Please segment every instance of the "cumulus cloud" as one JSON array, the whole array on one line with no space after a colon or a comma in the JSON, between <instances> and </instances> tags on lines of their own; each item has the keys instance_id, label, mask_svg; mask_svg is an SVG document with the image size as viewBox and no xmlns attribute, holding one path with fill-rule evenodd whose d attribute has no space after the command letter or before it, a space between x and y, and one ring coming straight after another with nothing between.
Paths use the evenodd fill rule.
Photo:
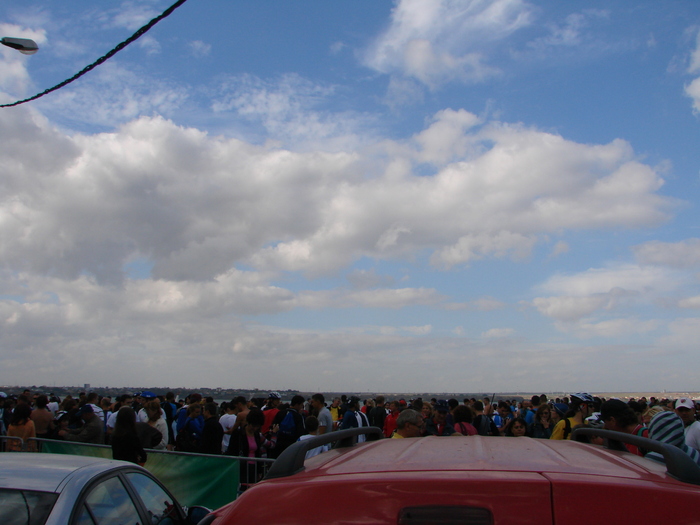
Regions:
<instances>
[{"instance_id":1,"label":"cumulus cloud","mask_svg":"<svg viewBox=\"0 0 700 525\"><path fill-rule=\"evenodd\" d=\"M18 271L48 272L72 279L87 271L101 282L119 283L123 278L123 265L137 256L153 262L153 278L175 280L211 280L241 263L268 272L288 271L314 274L337 272L361 257L384 259L406 258L424 249L432 250L432 264L445 268L488 257L525 257L542 233L571 229L649 226L665 221L672 202L656 193L663 181L651 168L635 160L628 145L621 141L599 146L579 145L537 130L494 124L473 131L468 125L476 120L457 113L441 112L426 131L403 143L385 141L377 151L386 170L368 179L364 168L373 159L358 151L298 153L269 146L256 146L234 139L213 138L198 130L178 127L161 118L139 118L113 133L68 137L19 112L3 115L0 125L13 131L14 139L3 142L5 201L0 209L4 264ZM445 164L432 176L416 176L410 171L419 158ZM34 150L42 153L27 156L22 153Z\"/></svg>"},{"instance_id":2,"label":"cumulus cloud","mask_svg":"<svg viewBox=\"0 0 700 525\"><path fill-rule=\"evenodd\" d=\"M634 254L639 262L643 264L672 267L673 268L691 268L700 266L700 239L696 238L693 238L673 243L657 241L652 241L633 247Z\"/></svg>"},{"instance_id":3,"label":"cumulus cloud","mask_svg":"<svg viewBox=\"0 0 700 525\"><path fill-rule=\"evenodd\" d=\"M482 333L481 336L484 339L499 339L509 337L515 332L512 328L494 328Z\"/></svg>"},{"instance_id":4,"label":"cumulus cloud","mask_svg":"<svg viewBox=\"0 0 700 525\"><path fill-rule=\"evenodd\" d=\"M685 93L693 100L693 108L696 113L700 113L700 78L696 78L685 87ZM691 52L689 64L687 72L690 74L697 74L700 70L700 31L697 31L696 44L695 49Z\"/></svg>"},{"instance_id":5,"label":"cumulus cloud","mask_svg":"<svg viewBox=\"0 0 700 525\"><path fill-rule=\"evenodd\" d=\"M580 333L604 333L614 328L628 326L629 321L615 320L601 324L592 320L598 315L605 312L609 315L618 314L630 306L647 304L674 293L686 278L674 271L655 266L641 266L629 264L619 264L603 268L590 269L584 272L568 275L559 274L552 277L538 287L538 291L553 294L545 297L537 297L532 300L532 305L543 315L570 326L559 324L559 328L567 331L574 330Z\"/></svg>"},{"instance_id":6,"label":"cumulus cloud","mask_svg":"<svg viewBox=\"0 0 700 525\"><path fill-rule=\"evenodd\" d=\"M383 73L395 73L414 78L429 86L434 87L446 81L457 80L469 82L481 81L498 73L498 69L488 64L488 59L481 51L487 43L500 40L529 24L532 16L530 6L521 0L439 0L428 2L421 0L400 0L393 10L389 27L365 53L364 61L367 66Z\"/></svg>"}]
</instances>

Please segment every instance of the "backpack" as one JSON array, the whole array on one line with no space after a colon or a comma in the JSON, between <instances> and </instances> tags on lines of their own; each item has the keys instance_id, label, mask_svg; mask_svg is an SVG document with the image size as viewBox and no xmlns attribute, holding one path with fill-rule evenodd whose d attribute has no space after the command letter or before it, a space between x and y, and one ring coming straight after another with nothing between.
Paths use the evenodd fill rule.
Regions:
<instances>
[{"instance_id":1,"label":"backpack","mask_svg":"<svg viewBox=\"0 0 700 525\"><path fill-rule=\"evenodd\" d=\"M186 452L196 452L198 447L194 436L192 432L188 430L189 422L177 433L175 442L176 450Z\"/></svg>"},{"instance_id":2,"label":"backpack","mask_svg":"<svg viewBox=\"0 0 700 525\"><path fill-rule=\"evenodd\" d=\"M490 417L485 415L481 415L480 418L479 426L477 429L479 435L484 436L488 436L491 430L491 421Z\"/></svg>"},{"instance_id":3,"label":"backpack","mask_svg":"<svg viewBox=\"0 0 700 525\"><path fill-rule=\"evenodd\" d=\"M287 412L282 420L279 424L278 434L278 438L287 438L291 439L295 435L297 428L296 422L293 414L292 410L287 410Z\"/></svg>"}]
</instances>

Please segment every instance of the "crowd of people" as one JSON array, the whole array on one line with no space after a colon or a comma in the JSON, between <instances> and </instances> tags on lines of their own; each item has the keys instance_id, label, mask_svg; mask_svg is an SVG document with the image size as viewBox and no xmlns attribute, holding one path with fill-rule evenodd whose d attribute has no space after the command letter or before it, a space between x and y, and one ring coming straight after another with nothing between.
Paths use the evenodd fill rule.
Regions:
<instances>
[{"instance_id":1,"label":"crowd of people","mask_svg":"<svg viewBox=\"0 0 700 525\"><path fill-rule=\"evenodd\" d=\"M285 404L278 392L270 392L266 399L237 397L220 405L196 392L179 401L172 391L160 396L150 391L122 395L114 400L92 392L60 398L26 390L21 395L9 397L0 391L0 434L27 440L32 437L111 445L114 458L145 464L148 449L229 455L251 459L241 463L242 482L253 481L257 474L254 458L276 458L294 442L341 429L373 426L382 430L381 435L369 434L368 439L432 436L476 436L530 437L537 439L571 439L573 430L583 426L592 426L651 438L677 446L700 464L700 404L688 398L670 399L643 398L627 400L605 399L582 393L550 400L546 395L535 395L526 400L462 399L395 399L388 401L383 396L362 400L356 396L340 396L328 401L321 392L306 399L298 394ZM661 455L626 444L631 453L662 461ZM19 440L6 440L5 450L19 450ZM307 457L324 452L326 445L307 451ZM36 441L29 440L29 447L36 447Z\"/></svg>"}]
</instances>

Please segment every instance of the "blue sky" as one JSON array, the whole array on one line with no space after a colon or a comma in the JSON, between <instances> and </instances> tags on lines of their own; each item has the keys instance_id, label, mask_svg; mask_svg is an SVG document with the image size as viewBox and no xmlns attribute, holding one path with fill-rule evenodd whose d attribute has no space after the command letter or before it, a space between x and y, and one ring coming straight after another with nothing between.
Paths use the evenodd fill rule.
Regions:
<instances>
[{"instance_id":1,"label":"blue sky","mask_svg":"<svg viewBox=\"0 0 700 525\"><path fill-rule=\"evenodd\" d=\"M694 370L700 338L700 233L698 229L700 114L700 13L695 2L550 2L455 0L248 3L190 0L130 46L74 83L33 102L0 110L0 262L0 383L242 387L336 391L625 391L698 389ZM0 104L29 97L74 75L170 6L171 1L147 0L94 5L32 1L0 6L0 35L33 38L42 49L31 57L0 49Z\"/></svg>"}]
</instances>

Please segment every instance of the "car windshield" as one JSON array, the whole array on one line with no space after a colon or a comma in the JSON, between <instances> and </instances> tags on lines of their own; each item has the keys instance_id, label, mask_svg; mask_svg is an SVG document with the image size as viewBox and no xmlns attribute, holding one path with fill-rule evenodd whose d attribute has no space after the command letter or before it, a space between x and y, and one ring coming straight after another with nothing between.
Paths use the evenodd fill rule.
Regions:
<instances>
[{"instance_id":1,"label":"car windshield","mask_svg":"<svg viewBox=\"0 0 700 525\"><path fill-rule=\"evenodd\" d=\"M26 491L14 489L0 489L0 523L4 525L43 525L47 519L56 500L58 495L54 493L50 493L33 491Z\"/></svg>"}]
</instances>

